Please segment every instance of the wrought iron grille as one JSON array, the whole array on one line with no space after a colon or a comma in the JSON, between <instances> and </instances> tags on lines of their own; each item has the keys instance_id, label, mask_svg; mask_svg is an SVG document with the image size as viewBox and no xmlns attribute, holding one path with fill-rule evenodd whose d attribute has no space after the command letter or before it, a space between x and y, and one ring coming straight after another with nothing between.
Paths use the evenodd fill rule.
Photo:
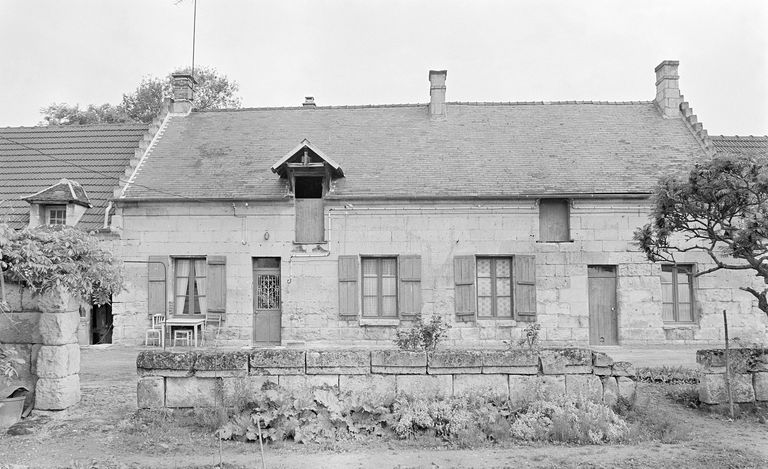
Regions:
<instances>
[{"instance_id":1,"label":"wrought iron grille","mask_svg":"<svg viewBox=\"0 0 768 469\"><path fill-rule=\"evenodd\" d=\"M279 275L275 274L259 274L257 277L257 309L278 309L280 302L280 288Z\"/></svg>"}]
</instances>

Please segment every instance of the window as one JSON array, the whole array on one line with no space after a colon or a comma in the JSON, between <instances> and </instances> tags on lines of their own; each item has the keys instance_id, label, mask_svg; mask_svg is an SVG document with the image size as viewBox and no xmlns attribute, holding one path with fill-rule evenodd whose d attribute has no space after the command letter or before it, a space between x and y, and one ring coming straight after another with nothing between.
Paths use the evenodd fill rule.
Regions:
<instances>
[{"instance_id":1,"label":"window","mask_svg":"<svg viewBox=\"0 0 768 469\"><path fill-rule=\"evenodd\" d=\"M206 260L203 258L175 258L175 314L181 315L206 314Z\"/></svg>"},{"instance_id":2,"label":"window","mask_svg":"<svg viewBox=\"0 0 768 469\"><path fill-rule=\"evenodd\" d=\"M568 200L564 199L541 199L539 203L539 216L540 238L540 242L561 242L570 241L569 210Z\"/></svg>"},{"instance_id":3,"label":"window","mask_svg":"<svg viewBox=\"0 0 768 469\"><path fill-rule=\"evenodd\" d=\"M363 305L363 317L397 317L398 312L397 303L397 259L393 257L383 257L379 258L362 258Z\"/></svg>"},{"instance_id":4,"label":"window","mask_svg":"<svg viewBox=\"0 0 768 469\"><path fill-rule=\"evenodd\" d=\"M662 265L661 280L663 308L663 321L668 322L691 323L694 321L693 310L693 293L692 282L694 269L692 264L674 264L672 265Z\"/></svg>"},{"instance_id":5,"label":"window","mask_svg":"<svg viewBox=\"0 0 768 469\"><path fill-rule=\"evenodd\" d=\"M513 314L512 307L512 284L511 279L512 271L510 258L477 258L477 307L478 317L504 317L511 318Z\"/></svg>"},{"instance_id":6,"label":"window","mask_svg":"<svg viewBox=\"0 0 768 469\"><path fill-rule=\"evenodd\" d=\"M46 223L49 225L66 225L66 205L53 205L46 207Z\"/></svg>"}]
</instances>

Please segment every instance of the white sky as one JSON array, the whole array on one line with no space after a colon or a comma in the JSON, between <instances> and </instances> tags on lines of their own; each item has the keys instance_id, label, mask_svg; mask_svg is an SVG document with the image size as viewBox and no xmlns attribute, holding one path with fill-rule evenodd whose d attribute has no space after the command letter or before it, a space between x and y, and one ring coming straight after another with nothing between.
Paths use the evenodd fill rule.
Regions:
<instances>
[{"instance_id":1,"label":"white sky","mask_svg":"<svg viewBox=\"0 0 768 469\"><path fill-rule=\"evenodd\" d=\"M428 102L428 69L448 69L447 96L448 101L651 100L655 95L653 68L664 59L680 60L681 90L710 134L768 135L768 3L764 0L722 1L510 0L303 0L198 0L196 64L211 65L240 83L240 93L245 107L301 105L304 96L315 96L318 105L369 104ZM190 64L193 0L176 4L176 0L0 0L0 126L34 125L41 120L39 109L53 102L88 104L116 103L146 75L162 76L177 67Z\"/></svg>"}]
</instances>

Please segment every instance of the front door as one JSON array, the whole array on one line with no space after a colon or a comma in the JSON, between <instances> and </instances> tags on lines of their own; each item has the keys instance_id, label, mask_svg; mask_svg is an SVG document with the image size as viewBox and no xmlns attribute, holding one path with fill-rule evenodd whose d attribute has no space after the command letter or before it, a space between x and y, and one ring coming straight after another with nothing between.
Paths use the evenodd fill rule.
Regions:
<instances>
[{"instance_id":1,"label":"front door","mask_svg":"<svg viewBox=\"0 0 768 469\"><path fill-rule=\"evenodd\" d=\"M255 345L279 345L281 341L281 316L280 283L280 258L255 258L253 262L254 317L253 326L253 341Z\"/></svg>"},{"instance_id":2,"label":"front door","mask_svg":"<svg viewBox=\"0 0 768 469\"><path fill-rule=\"evenodd\" d=\"M616 266L598 265L588 266L589 311L590 345L618 345L618 327L616 297Z\"/></svg>"}]
</instances>

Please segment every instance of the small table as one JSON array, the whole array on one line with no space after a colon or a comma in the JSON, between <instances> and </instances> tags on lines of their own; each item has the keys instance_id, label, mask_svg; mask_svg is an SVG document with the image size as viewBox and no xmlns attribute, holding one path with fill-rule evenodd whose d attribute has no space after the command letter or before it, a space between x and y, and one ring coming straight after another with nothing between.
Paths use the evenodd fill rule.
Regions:
<instances>
[{"instance_id":1,"label":"small table","mask_svg":"<svg viewBox=\"0 0 768 469\"><path fill-rule=\"evenodd\" d=\"M194 343L196 348L198 345L198 329L199 327L201 336L206 320L204 316L200 317L171 316L166 318L162 323L161 344L165 348L166 325L169 329L172 334L173 327L192 327L194 332Z\"/></svg>"}]
</instances>

